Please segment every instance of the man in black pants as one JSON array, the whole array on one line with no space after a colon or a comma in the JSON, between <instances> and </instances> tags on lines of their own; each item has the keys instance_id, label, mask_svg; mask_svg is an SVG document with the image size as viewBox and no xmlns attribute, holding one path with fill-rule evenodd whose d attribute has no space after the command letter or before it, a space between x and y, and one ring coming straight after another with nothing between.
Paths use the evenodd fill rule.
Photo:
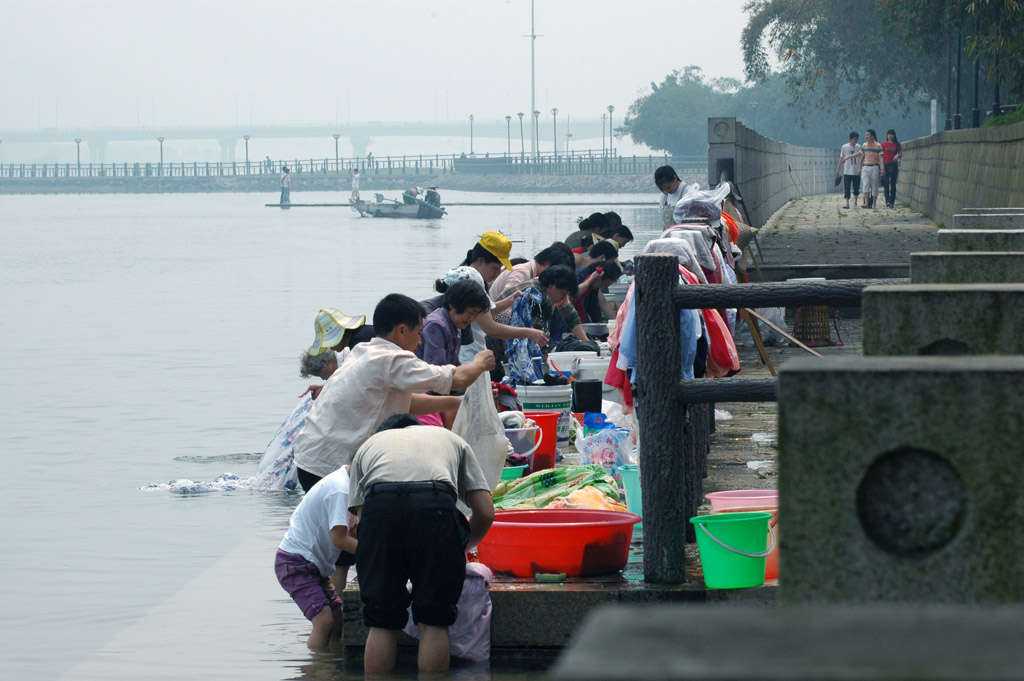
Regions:
<instances>
[{"instance_id":1,"label":"man in black pants","mask_svg":"<svg viewBox=\"0 0 1024 681\"><path fill-rule=\"evenodd\" d=\"M366 673L385 673L393 670L397 654L397 637L408 621L407 609L411 600L413 617L420 631L418 662L420 672L446 671L450 659L448 629L457 619L457 604L465 579L466 551L475 547L493 523L494 511L490 488L468 443L449 431L435 426L422 426L410 414L396 414L384 420L377 432L358 449L351 466L350 510L360 517L356 562L365 624L370 630L364 652L364 666ZM455 505L460 497L473 512L468 522ZM412 581L412 593L407 592L406 583Z\"/></svg>"}]
</instances>

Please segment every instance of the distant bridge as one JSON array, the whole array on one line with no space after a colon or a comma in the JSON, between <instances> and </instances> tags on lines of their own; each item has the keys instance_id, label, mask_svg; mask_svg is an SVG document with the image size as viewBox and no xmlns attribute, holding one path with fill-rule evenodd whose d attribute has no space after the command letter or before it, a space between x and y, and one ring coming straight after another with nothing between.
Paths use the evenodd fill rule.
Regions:
<instances>
[{"instance_id":1,"label":"distant bridge","mask_svg":"<svg viewBox=\"0 0 1024 681\"><path fill-rule=\"evenodd\" d=\"M7 143L66 143L78 140L87 144L90 162L103 164L107 143L114 141L144 141L217 140L220 144L222 162L234 162L236 145L247 135L255 139L303 138L310 139L339 137L349 139L355 156L364 157L373 137L464 137L470 134L471 123L468 119L454 122L385 122L375 121L354 123L291 125L95 128L44 128L36 130L0 130L0 141ZM520 122L514 115L511 120L473 120L471 129L474 136L493 138L511 138L513 150L519 148ZM558 117L557 128L559 138L570 132L575 139L595 139L604 135L609 127L600 118L583 118ZM545 114L540 117L541 140L553 133L551 116ZM524 115L522 131L524 135L530 135L530 119Z\"/></svg>"}]
</instances>

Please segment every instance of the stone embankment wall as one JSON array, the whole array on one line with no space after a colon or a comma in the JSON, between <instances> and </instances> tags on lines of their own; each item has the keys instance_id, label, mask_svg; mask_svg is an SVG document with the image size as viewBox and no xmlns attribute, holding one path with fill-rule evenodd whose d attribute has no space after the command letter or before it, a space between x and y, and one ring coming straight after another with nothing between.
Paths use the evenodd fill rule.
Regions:
<instances>
[{"instance_id":1,"label":"stone embankment wall","mask_svg":"<svg viewBox=\"0 0 1024 681\"><path fill-rule=\"evenodd\" d=\"M821 194L834 191L834 179L839 159L839 148L832 149L797 146L767 138L746 127L734 118L708 118L708 181L711 186L716 186L726 171L732 181L738 185L752 226L762 227L771 215L795 197Z\"/></svg>"},{"instance_id":2,"label":"stone embankment wall","mask_svg":"<svg viewBox=\"0 0 1024 681\"><path fill-rule=\"evenodd\" d=\"M908 202L913 209L928 214L934 222L949 227L953 224L953 216L965 208L1024 206L1024 122L1012 125L943 132L904 143L903 156L897 186L897 200Z\"/></svg>"},{"instance_id":3,"label":"stone embankment wall","mask_svg":"<svg viewBox=\"0 0 1024 681\"><path fill-rule=\"evenodd\" d=\"M629 193L658 194L651 175L484 175L474 174L392 175L371 173L362 176L362 193L365 198L370 190L401 190L411 186L425 187L436 184L440 189L489 192L584 193ZM280 178L275 175L252 175L248 176L210 177L8 178L0 179L0 194L115 193L174 193L253 192L272 194L280 192ZM311 191L340 191L346 201L350 190L350 178L346 175L311 173L292 173L292 202L301 202L301 193ZM702 176L684 176L686 182L704 181Z\"/></svg>"}]
</instances>

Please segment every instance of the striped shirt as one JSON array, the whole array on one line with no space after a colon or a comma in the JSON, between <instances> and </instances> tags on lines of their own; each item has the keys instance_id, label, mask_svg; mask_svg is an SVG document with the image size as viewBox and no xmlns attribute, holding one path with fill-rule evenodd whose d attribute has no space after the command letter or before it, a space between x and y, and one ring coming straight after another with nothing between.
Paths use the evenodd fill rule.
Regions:
<instances>
[{"instance_id":1,"label":"striped shirt","mask_svg":"<svg viewBox=\"0 0 1024 681\"><path fill-rule=\"evenodd\" d=\"M877 146L868 146L867 143L860 148L863 153L863 165L879 165L880 161L880 156L883 150L880 144L875 143Z\"/></svg>"},{"instance_id":2,"label":"striped shirt","mask_svg":"<svg viewBox=\"0 0 1024 681\"><path fill-rule=\"evenodd\" d=\"M388 430L371 436L357 451L351 465L349 507L354 509L364 504L366 491L376 483L433 481L449 483L464 502L466 493L477 490L491 491L477 458L465 440L445 429L432 426L410 426L405 428Z\"/></svg>"}]
</instances>

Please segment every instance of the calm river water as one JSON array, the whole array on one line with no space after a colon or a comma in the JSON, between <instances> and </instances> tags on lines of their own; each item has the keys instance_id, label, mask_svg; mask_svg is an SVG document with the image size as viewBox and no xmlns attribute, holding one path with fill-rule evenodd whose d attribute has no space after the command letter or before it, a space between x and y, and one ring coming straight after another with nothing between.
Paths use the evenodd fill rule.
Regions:
<instances>
[{"instance_id":1,"label":"calm river water","mask_svg":"<svg viewBox=\"0 0 1024 681\"><path fill-rule=\"evenodd\" d=\"M308 381L298 377L298 354L313 341L312 319L322 306L368 316L381 295L394 291L427 298L433 280L459 261L485 229L499 229L516 239L514 255L528 256L574 230L576 218L600 208L585 206L529 207L455 207L439 222L360 219L347 208L264 208L278 197L253 194L0 196L0 445L9 478L1 497L3 560L0 564L0 641L5 679L281 679L360 678L360 671L333 654L313 655L304 645L310 627L273 577L273 557L298 496L240 491L186 496L140 491L140 486L174 479L209 480L224 472L250 477L264 448ZM513 195L443 192L445 202L596 201L618 211L643 245L657 226L656 195ZM294 193L294 202L337 202L348 194ZM520 662L505 665L513 675L529 671ZM613 205L648 200L651 207Z\"/></svg>"}]
</instances>

